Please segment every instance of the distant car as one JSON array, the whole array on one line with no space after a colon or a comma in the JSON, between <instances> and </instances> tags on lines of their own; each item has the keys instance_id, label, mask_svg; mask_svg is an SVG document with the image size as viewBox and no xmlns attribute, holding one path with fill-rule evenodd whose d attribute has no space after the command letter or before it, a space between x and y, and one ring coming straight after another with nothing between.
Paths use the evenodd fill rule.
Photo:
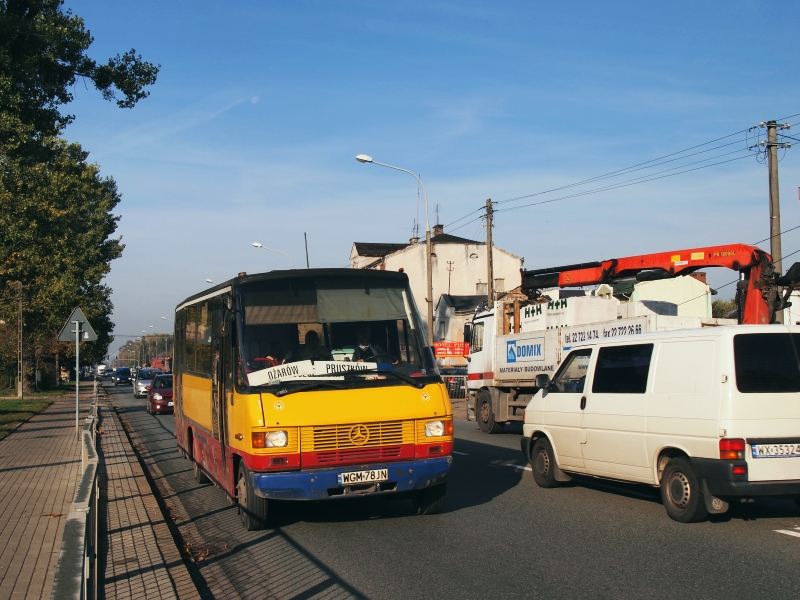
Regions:
<instances>
[{"instance_id":1,"label":"distant car","mask_svg":"<svg viewBox=\"0 0 800 600\"><path fill-rule=\"evenodd\" d=\"M161 369L142 368L137 371L134 384L133 382L133 393L135 398L146 396L152 381L156 375L162 374Z\"/></svg>"},{"instance_id":2,"label":"distant car","mask_svg":"<svg viewBox=\"0 0 800 600\"><path fill-rule=\"evenodd\" d=\"M173 376L170 374L160 374L155 376L150 385L150 389L147 392L147 412L151 414L159 414L165 412L171 413L174 412L173 399Z\"/></svg>"},{"instance_id":3,"label":"distant car","mask_svg":"<svg viewBox=\"0 0 800 600\"><path fill-rule=\"evenodd\" d=\"M115 386L123 384L131 384L131 372L130 368L126 367L119 367L112 373L112 379Z\"/></svg>"}]
</instances>

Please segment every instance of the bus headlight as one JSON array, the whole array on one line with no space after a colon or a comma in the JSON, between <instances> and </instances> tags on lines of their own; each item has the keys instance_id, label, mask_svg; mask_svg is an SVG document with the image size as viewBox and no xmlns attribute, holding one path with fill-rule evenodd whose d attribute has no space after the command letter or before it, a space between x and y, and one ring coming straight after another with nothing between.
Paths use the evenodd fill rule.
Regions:
<instances>
[{"instance_id":1,"label":"bus headlight","mask_svg":"<svg viewBox=\"0 0 800 600\"><path fill-rule=\"evenodd\" d=\"M267 433L266 438L266 447L286 447L288 444L288 435L286 431L273 431Z\"/></svg>"},{"instance_id":2,"label":"bus headlight","mask_svg":"<svg viewBox=\"0 0 800 600\"><path fill-rule=\"evenodd\" d=\"M426 437L440 437L445 435L445 429L443 421L430 421L425 424L425 433Z\"/></svg>"}]
</instances>

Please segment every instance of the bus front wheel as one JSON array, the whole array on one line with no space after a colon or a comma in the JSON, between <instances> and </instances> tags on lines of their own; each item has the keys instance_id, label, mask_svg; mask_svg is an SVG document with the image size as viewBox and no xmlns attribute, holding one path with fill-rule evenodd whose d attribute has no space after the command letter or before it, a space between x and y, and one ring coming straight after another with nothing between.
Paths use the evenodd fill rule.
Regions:
<instances>
[{"instance_id":1,"label":"bus front wheel","mask_svg":"<svg viewBox=\"0 0 800 600\"><path fill-rule=\"evenodd\" d=\"M268 511L267 500L256 495L251 484L246 466L242 461L239 466L237 484L238 510L241 522L244 528L249 531L264 529L267 523Z\"/></svg>"},{"instance_id":2,"label":"bus front wheel","mask_svg":"<svg viewBox=\"0 0 800 600\"><path fill-rule=\"evenodd\" d=\"M412 499L413 506L416 510L416 514L421 515L429 515L441 513L444 505L446 494L446 484L443 483L438 485L433 486L414 492Z\"/></svg>"}]
</instances>

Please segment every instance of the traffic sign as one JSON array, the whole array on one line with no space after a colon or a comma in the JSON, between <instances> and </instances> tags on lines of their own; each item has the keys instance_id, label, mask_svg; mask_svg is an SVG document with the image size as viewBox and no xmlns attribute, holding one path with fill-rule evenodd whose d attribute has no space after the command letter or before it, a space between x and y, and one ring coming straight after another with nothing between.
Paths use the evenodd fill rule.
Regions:
<instances>
[{"instance_id":1,"label":"traffic sign","mask_svg":"<svg viewBox=\"0 0 800 600\"><path fill-rule=\"evenodd\" d=\"M76 307L62 329L58 337L58 341L67 342L74 342L76 339L75 321L80 321L80 341L97 341L97 335L88 321L80 308Z\"/></svg>"}]
</instances>

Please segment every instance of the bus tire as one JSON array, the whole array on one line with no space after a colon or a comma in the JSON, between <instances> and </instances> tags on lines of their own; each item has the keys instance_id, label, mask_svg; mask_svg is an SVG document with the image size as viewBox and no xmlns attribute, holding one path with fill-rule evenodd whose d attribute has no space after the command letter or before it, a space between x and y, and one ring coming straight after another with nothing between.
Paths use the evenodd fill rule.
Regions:
<instances>
[{"instance_id":1,"label":"bus tire","mask_svg":"<svg viewBox=\"0 0 800 600\"><path fill-rule=\"evenodd\" d=\"M195 481L199 484L203 485L209 483L209 479L202 470L200 466L197 462L193 460L193 472Z\"/></svg>"},{"instance_id":2,"label":"bus tire","mask_svg":"<svg viewBox=\"0 0 800 600\"><path fill-rule=\"evenodd\" d=\"M492 406L492 401L490 393L483 389L479 394L476 401L475 412L476 419L480 430L485 433L492 434L502 432L505 423L498 423L495 419L495 415Z\"/></svg>"},{"instance_id":3,"label":"bus tire","mask_svg":"<svg viewBox=\"0 0 800 600\"><path fill-rule=\"evenodd\" d=\"M250 483L248 471L244 463L240 461L237 480L238 511L242 525L247 531L251 531L264 529L267 525L268 511L268 501L256 495Z\"/></svg>"},{"instance_id":4,"label":"bus tire","mask_svg":"<svg viewBox=\"0 0 800 600\"><path fill-rule=\"evenodd\" d=\"M412 502L417 515L431 515L440 513L444 506L446 495L446 484L442 483L422 490L416 491L412 497Z\"/></svg>"},{"instance_id":5,"label":"bus tire","mask_svg":"<svg viewBox=\"0 0 800 600\"><path fill-rule=\"evenodd\" d=\"M676 521L684 523L700 522L706 519L708 515L700 481L696 477L688 460L682 457L676 457L669 460L663 472L661 482L661 491L662 501L669 517Z\"/></svg>"},{"instance_id":6,"label":"bus tire","mask_svg":"<svg viewBox=\"0 0 800 600\"><path fill-rule=\"evenodd\" d=\"M552 447L549 441L546 437L540 437L534 444L530 456L531 469L534 479L539 487L546 488L551 488L558 487L560 484L556 477L557 465Z\"/></svg>"}]
</instances>

